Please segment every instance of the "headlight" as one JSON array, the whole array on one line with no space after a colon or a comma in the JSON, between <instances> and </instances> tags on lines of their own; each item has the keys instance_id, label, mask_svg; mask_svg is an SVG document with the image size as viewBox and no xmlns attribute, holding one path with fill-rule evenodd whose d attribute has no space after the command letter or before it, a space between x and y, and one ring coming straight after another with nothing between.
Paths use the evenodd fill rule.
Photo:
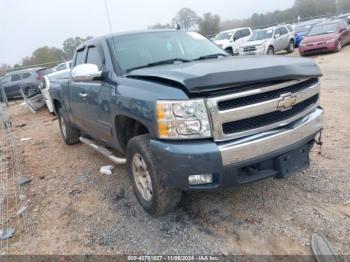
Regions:
<instances>
[{"instance_id":1,"label":"headlight","mask_svg":"<svg viewBox=\"0 0 350 262\"><path fill-rule=\"evenodd\" d=\"M331 40L327 40L326 43L333 43L337 41L337 39L329 39Z\"/></svg>"},{"instance_id":2,"label":"headlight","mask_svg":"<svg viewBox=\"0 0 350 262\"><path fill-rule=\"evenodd\" d=\"M200 99L196 100L190 100L168 101L157 101L156 111L157 115L158 134L159 138L168 139L190 139L207 138L211 137L211 133L210 124L206 107L204 100Z\"/></svg>"}]
</instances>

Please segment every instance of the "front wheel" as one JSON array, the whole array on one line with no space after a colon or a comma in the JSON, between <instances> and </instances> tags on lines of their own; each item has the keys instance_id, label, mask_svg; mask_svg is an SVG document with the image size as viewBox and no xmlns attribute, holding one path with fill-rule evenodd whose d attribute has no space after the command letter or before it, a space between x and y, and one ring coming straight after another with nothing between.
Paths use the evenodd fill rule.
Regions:
<instances>
[{"instance_id":1,"label":"front wheel","mask_svg":"<svg viewBox=\"0 0 350 262\"><path fill-rule=\"evenodd\" d=\"M274 48L271 46L270 46L267 51L267 55L274 55L275 53Z\"/></svg>"},{"instance_id":2,"label":"front wheel","mask_svg":"<svg viewBox=\"0 0 350 262\"><path fill-rule=\"evenodd\" d=\"M59 108L58 113L58 117L61 134L64 141L67 145L71 145L75 144L79 142L80 132L79 130L72 126L66 118L64 110L61 108Z\"/></svg>"},{"instance_id":3,"label":"front wheel","mask_svg":"<svg viewBox=\"0 0 350 262\"><path fill-rule=\"evenodd\" d=\"M337 46L337 50L335 51L340 52L341 51L343 46L342 47L342 43L340 39Z\"/></svg>"},{"instance_id":4,"label":"front wheel","mask_svg":"<svg viewBox=\"0 0 350 262\"><path fill-rule=\"evenodd\" d=\"M161 180L161 175L156 168L155 163L156 161L150 149L150 138L147 134L132 138L129 142L127 148L127 166L129 177L135 193L137 200L144 210L150 214L158 216L163 215L173 210L177 206L181 199L182 193L181 191L175 190L164 186Z\"/></svg>"},{"instance_id":5,"label":"front wheel","mask_svg":"<svg viewBox=\"0 0 350 262\"><path fill-rule=\"evenodd\" d=\"M224 50L226 51L225 52L230 55L233 56L234 55L233 50L232 48L228 48Z\"/></svg>"}]
</instances>

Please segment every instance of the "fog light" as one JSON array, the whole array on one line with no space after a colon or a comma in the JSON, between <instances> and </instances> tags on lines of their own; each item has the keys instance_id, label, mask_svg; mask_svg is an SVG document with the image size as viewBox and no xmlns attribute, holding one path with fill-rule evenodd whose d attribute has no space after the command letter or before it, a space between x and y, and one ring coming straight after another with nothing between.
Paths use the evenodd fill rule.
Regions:
<instances>
[{"instance_id":1,"label":"fog light","mask_svg":"<svg viewBox=\"0 0 350 262\"><path fill-rule=\"evenodd\" d=\"M196 185L209 184L213 183L213 175L211 174L205 174L201 175L192 175L188 177L189 183L191 185Z\"/></svg>"}]
</instances>

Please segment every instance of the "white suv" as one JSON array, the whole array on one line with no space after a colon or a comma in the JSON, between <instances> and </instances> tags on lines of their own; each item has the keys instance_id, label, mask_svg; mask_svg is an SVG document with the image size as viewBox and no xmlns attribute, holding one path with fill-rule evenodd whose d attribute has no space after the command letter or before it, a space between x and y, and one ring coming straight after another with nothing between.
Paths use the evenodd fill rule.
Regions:
<instances>
[{"instance_id":1,"label":"white suv","mask_svg":"<svg viewBox=\"0 0 350 262\"><path fill-rule=\"evenodd\" d=\"M215 36L213 40L217 45L223 49L228 53L232 55L238 55L239 53L239 46L244 43L251 37L252 33L252 32L251 28L247 27L248 28L239 28L225 31L221 32Z\"/></svg>"},{"instance_id":2,"label":"white suv","mask_svg":"<svg viewBox=\"0 0 350 262\"><path fill-rule=\"evenodd\" d=\"M239 52L240 55L271 55L283 50L285 50L289 53L293 53L294 51L295 35L294 31L290 32L286 26L279 26L277 27L272 27L261 30L254 31L253 36L245 43L240 45Z\"/></svg>"}]
</instances>

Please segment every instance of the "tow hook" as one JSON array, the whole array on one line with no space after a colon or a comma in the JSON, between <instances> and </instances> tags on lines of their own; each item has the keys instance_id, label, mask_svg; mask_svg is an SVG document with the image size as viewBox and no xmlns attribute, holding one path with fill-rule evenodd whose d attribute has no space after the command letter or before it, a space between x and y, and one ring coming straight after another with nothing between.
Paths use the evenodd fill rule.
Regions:
<instances>
[{"instance_id":1,"label":"tow hook","mask_svg":"<svg viewBox=\"0 0 350 262\"><path fill-rule=\"evenodd\" d=\"M319 146L319 150L318 154L321 155L322 153L322 148L323 144L322 139L322 129L319 133L318 139L317 137L315 144Z\"/></svg>"}]
</instances>

